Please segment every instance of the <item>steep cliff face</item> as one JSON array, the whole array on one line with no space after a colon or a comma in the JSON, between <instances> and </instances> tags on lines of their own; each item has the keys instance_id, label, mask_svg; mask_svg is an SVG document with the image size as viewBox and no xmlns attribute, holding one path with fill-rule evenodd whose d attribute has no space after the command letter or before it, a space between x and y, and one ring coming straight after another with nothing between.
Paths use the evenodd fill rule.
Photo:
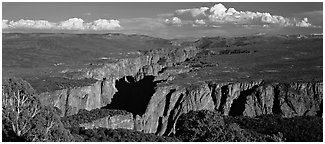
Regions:
<instances>
[{"instance_id":1,"label":"steep cliff face","mask_svg":"<svg viewBox=\"0 0 325 144\"><path fill-rule=\"evenodd\" d=\"M231 116L241 115L253 117L258 115L267 114L281 114L285 117L300 116L312 115L316 115L320 108L322 100L322 82L302 82L280 83L266 83L262 81L260 82L255 82L247 84L240 83L230 84L223 86L224 88L219 89L219 94L216 96L226 100L224 104L220 103L217 109L221 112L226 115L233 115ZM218 89L218 86L215 88Z\"/></svg>"},{"instance_id":2,"label":"steep cliff face","mask_svg":"<svg viewBox=\"0 0 325 144\"><path fill-rule=\"evenodd\" d=\"M53 92L47 92L39 94L40 99L42 104L47 105L53 106L58 108L62 111L61 116L66 116L78 113L79 110L82 109L90 110L102 107L106 105L108 102L109 104L113 95L116 91L115 86L114 88L115 81L112 81L106 80L104 81L99 81L89 86L71 88L67 89L57 90Z\"/></svg>"},{"instance_id":3,"label":"steep cliff face","mask_svg":"<svg viewBox=\"0 0 325 144\"><path fill-rule=\"evenodd\" d=\"M173 79L175 75L188 72L193 69L186 67L178 69L179 63L183 62L195 56L200 51L194 47L186 47L175 49L163 49L146 52L146 54L135 58L121 59L116 63L110 63L98 68L80 70L82 74L72 77L76 79L92 78L99 81L88 86L65 89L40 94L41 102L46 105L50 105L59 108L62 112L62 116L67 116L76 114L79 110L83 109L90 110L99 108L122 109L133 113L134 119L134 129L147 133L154 133L158 135L169 135L175 132L175 125L181 114L186 113L192 110L215 110L225 115L237 116L240 115L252 117L264 114L279 114L285 117L312 115L322 115L321 107L322 105L322 82L290 82L286 83L268 82L261 80L249 82L199 82L187 85L179 83L175 84L164 82ZM107 126L108 120L104 118L84 125L89 128L94 127Z\"/></svg>"},{"instance_id":4,"label":"steep cliff face","mask_svg":"<svg viewBox=\"0 0 325 144\"><path fill-rule=\"evenodd\" d=\"M77 79L91 78L99 80L97 82L87 86L63 89L50 92L39 93L42 104L57 107L62 111L62 116L66 116L76 114L81 109L90 110L103 107L111 103L111 99L113 98L114 94L118 92L115 82L128 76L134 77L135 81L139 81L146 76L156 76L155 81L161 81L173 79L173 75L187 71L183 69L179 71L175 70L167 70L163 71L166 67L171 66L195 56L198 51L196 47L187 47L170 50L164 49L155 50L147 52L146 55L134 58L119 59L121 60L116 63L108 63L101 67L92 69L84 69L76 75L73 75L72 78Z\"/></svg>"},{"instance_id":5,"label":"steep cliff face","mask_svg":"<svg viewBox=\"0 0 325 144\"><path fill-rule=\"evenodd\" d=\"M162 87L159 87L151 98L144 115L136 117L136 129L148 133L155 133L159 135L169 135L174 132L175 125L179 116L192 110L214 110L218 111L222 114L227 115L236 116L240 115L252 117L264 114L280 114L285 117L300 116L314 116L321 113L322 97L322 82L303 82L281 83L266 83L262 81L256 81L258 82L242 83L209 83L202 83L194 87L184 87L175 85Z\"/></svg>"},{"instance_id":6,"label":"steep cliff face","mask_svg":"<svg viewBox=\"0 0 325 144\"><path fill-rule=\"evenodd\" d=\"M214 103L208 85L203 85L196 87L190 88L192 87L186 87L174 85L170 86L163 87L159 87L156 92L151 98L144 115L136 117L136 127L135 125L136 130L142 131L148 133L155 133L159 135L164 135L162 134L168 135L174 130L174 126L176 121L181 114L186 113L192 110L201 110L205 109L209 110L214 108Z\"/></svg>"}]
</instances>

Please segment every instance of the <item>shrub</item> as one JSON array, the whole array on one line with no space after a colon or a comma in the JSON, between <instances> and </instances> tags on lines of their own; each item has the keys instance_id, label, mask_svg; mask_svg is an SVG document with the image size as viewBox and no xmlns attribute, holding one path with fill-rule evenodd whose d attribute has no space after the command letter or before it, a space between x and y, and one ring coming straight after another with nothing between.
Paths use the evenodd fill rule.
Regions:
<instances>
[{"instance_id":1,"label":"shrub","mask_svg":"<svg viewBox=\"0 0 325 144\"><path fill-rule=\"evenodd\" d=\"M74 115L68 116L61 118L62 123L63 123L66 128L73 127L79 127L80 124L91 122L99 119L105 117L117 115L125 115L129 113L123 110L102 109L96 109L89 111L84 109L80 109L78 113Z\"/></svg>"},{"instance_id":2,"label":"shrub","mask_svg":"<svg viewBox=\"0 0 325 144\"><path fill-rule=\"evenodd\" d=\"M39 113L40 109L40 105L36 98L32 95L30 95L22 93L18 90L17 92L10 95L7 93L3 92L2 97L2 114L3 118L11 124L11 127L14 133L19 137L23 136L31 129L32 123L31 125L31 120Z\"/></svg>"},{"instance_id":3,"label":"shrub","mask_svg":"<svg viewBox=\"0 0 325 144\"><path fill-rule=\"evenodd\" d=\"M112 142L178 142L179 140L175 138L171 137L159 136L152 134L144 133L133 130L121 129L110 129L104 128L90 129L86 129L78 127L79 128L74 127L76 128L71 128L71 131L74 136L79 138L80 141L93 142L105 142L103 141Z\"/></svg>"},{"instance_id":4,"label":"shrub","mask_svg":"<svg viewBox=\"0 0 325 144\"><path fill-rule=\"evenodd\" d=\"M60 120L57 110L51 107L42 106L39 101L34 92L33 88L25 81L21 79L16 78L12 78L3 81L2 106L3 137L3 141L68 141L73 140L73 136L64 128Z\"/></svg>"},{"instance_id":5,"label":"shrub","mask_svg":"<svg viewBox=\"0 0 325 144\"><path fill-rule=\"evenodd\" d=\"M31 121L33 128L28 132L27 137L26 135L28 141L41 141L45 142L50 141L59 142L63 141L66 142L70 141L74 141L74 137L71 135L69 130L65 129L62 123L61 123L59 115L57 111L53 107L43 106L39 114Z\"/></svg>"},{"instance_id":6,"label":"shrub","mask_svg":"<svg viewBox=\"0 0 325 144\"><path fill-rule=\"evenodd\" d=\"M255 131L262 134L272 135L280 133L282 134L285 141L293 142L297 141L302 142L306 142L323 141L323 121L321 117L311 116L305 116L289 118L284 118L278 115L263 115L255 118L243 117L244 116L236 117L226 117L227 121L234 122L238 123L241 127Z\"/></svg>"},{"instance_id":7,"label":"shrub","mask_svg":"<svg viewBox=\"0 0 325 144\"><path fill-rule=\"evenodd\" d=\"M277 135L263 135L250 130L242 129L238 124L234 123L226 123L223 117L216 112L205 110L200 111L192 111L186 114L181 115L179 119L176 124L176 132L175 136L179 139L185 141L191 141L189 142L195 141L199 142L212 141L229 141L233 142L240 141L281 141L281 138Z\"/></svg>"}]
</instances>

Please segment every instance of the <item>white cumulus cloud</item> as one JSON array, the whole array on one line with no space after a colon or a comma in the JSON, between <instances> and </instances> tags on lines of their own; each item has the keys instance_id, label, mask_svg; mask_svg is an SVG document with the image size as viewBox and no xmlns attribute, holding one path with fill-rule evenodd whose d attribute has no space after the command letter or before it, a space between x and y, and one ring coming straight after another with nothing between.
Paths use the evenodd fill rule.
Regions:
<instances>
[{"instance_id":1,"label":"white cumulus cloud","mask_svg":"<svg viewBox=\"0 0 325 144\"><path fill-rule=\"evenodd\" d=\"M219 3L220 4L217 4L210 8L210 12L212 15L210 16L219 17L223 17L226 13L227 9L224 5Z\"/></svg>"},{"instance_id":2,"label":"white cumulus cloud","mask_svg":"<svg viewBox=\"0 0 325 144\"><path fill-rule=\"evenodd\" d=\"M75 30L82 30L86 29L85 25L84 24L84 20L80 18L71 18L65 21L63 21L58 24L58 28L60 29Z\"/></svg>"},{"instance_id":3,"label":"white cumulus cloud","mask_svg":"<svg viewBox=\"0 0 325 144\"><path fill-rule=\"evenodd\" d=\"M2 29L42 29L63 30L112 30L120 28L122 28L121 27L118 20L113 20L99 19L92 22L86 23L83 19L79 18L70 18L70 19L56 23L55 22L51 22L44 20L26 20L22 19L17 21L13 21L3 20L2 23Z\"/></svg>"},{"instance_id":4,"label":"white cumulus cloud","mask_svg":"<svg viewBox=\"0 0 325 144\"><path fill-rule=\"evenodd\" d=\"M8 20L2 20L2 27L4 28L8 28Z\"/></svg>"},{"instance_id":5,"label":"white cumulus cloud","mask_svg":"<svg viewBox=\"0 0 325 144\"><path fill-rule=\"evenodd\" d=\"M55 27L55 23L52 23L45 20L27 20L21 19L17 21L10 21L7 28L24 28L41 29L50 29L54 27Z\"/></svg>"},{"instance_id":6,"label":"white cumulus cloud","mask_svg":"<svg viewBox=\"0 0 325 144\"><path fill-rule=\"evenodd\" d=\"M181 19L177 17L172 17L174 18L166 19L165 18L165 23L177 25L181 25L182 24L182 20Z\"/></svg>"},{"instance_id":7,"label":"white cumulus cloud","mask_svg":"<svg viewBox=\"0 0 325 144\"><path fill-rule=\"evenodd\" d=\"M296 26L301 27L309 27L312 25L308 22L308 18L305 18L299 22L297 22Z\"/></svg>"},{"instance_id":8,"label":"white cumulus cloud","mask_svg":"<svg viewBox=\"0 0 325 144\"><path fill-rule=\"evenodd\" d=\"M90 22L90 26L89 28L93 30L106 30L118 28L120 27L119 21L117 20L109 20L103 19L99 19L95 21L91 23Z\"/></svg>"},{"instance_id":9,"label":"white cumulus cloud","mask_svg":"<svg viewBox=\"0 0 325 144\"><path fill-rule=\"evenodd\" d=\"M199 24L205 24L209 25L222 24L232 24L251 25L272 26L277 26L286 27L290 26L303 27L312 27L313 25L309 23L307 18L302 19L294 18L290 18L282 16L275 15L265 12L240 11L238 11L234 8L226 8L223 4L219 3L209 8L207 7L196 8L188 9L184 9L176 10L172 16L165 22L173 25L173 17L177 16L177 22L186 21L190 24L193 24L193 26L197 26Z\"/></svg>"}]
</instances>

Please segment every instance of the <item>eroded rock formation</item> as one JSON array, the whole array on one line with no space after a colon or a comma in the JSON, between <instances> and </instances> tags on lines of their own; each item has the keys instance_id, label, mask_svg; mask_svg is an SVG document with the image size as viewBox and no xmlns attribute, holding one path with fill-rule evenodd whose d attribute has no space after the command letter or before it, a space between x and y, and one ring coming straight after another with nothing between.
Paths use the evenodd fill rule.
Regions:
<instances>
[{"instance_id":1,"label":"eroded rock formation","mask_svg":"<svg viewBox=\"0 0 325 144\"><path fill-rule=\"evenodd\" d=\"M99 80L89 86L71 88L67 89L57 90L53 92L45 92L40 94L40 97L42 104L54 106L58 108L63 112L61 116L65 116L75 114L81 109L89 110L102 107L110 104L114 94L118 91L115 86L116 81L127 76L132 76L136 81L140 81L142 79L146 76L157 76L157 81L168 79L172 79L174 74L175 75L180 72L176 70L173 71L169 70L167 74L162 72L167 66L172 66L176 63L184 61L189 58L194 56L197 52L197 49L194 47L188 47L184 48L170 50L165 50L163 49L149 52L145 55L137 58L121 59L119 62L106 64L102 67L93 69L84 69L82 74L79 73L77 76L72 76L72 78L81 80L85 78L91 78Z\"/></svg>"},{"instance_id":2,"label":"eroded rock formation","mask_svg":"<svg viewBox=\"0 0 325 144\"><path fill-rule=\"evenodd\" d=\"M186 113L192 110L215 110L225 115L237 116L240 115L252 117L264 114L280 114L285 117L302 116L314 116L321 111L322 99L322 82L310 83L305 82L293 83L266 83L262 81L257 82L243 83L226 83L222 84L208 83L202 83L195 87L184 87L173 85L174 86L159 87L151 98L145 113L143 116L138 116L136 120L137 124L136 129L149 133L156 133L160 135L168 135L174 132L174 128L177 120L181 114Z\"/></svg>"},{"instance_id":3,"label":"eroded rock formation","mask_svg":"<svg viewBox=\"0 0 325 144\"><path fill-rule=\"evenodd\" d=\"M165 83L163 82L173 80L175 75L193 70L187 66L177 70L178 64L187 60L195 56L200 51L195 47L186 47L184 48L155 50L147 52L142 56L134 58L121 59L116 63L111 63L105 64L101 67L90 69L84 69L77 75L70 78L81 80L85 78L90 78L98 80L89 86L80 87L58 90L51 92L45 92L40 94L41 102L45 105L50 105L59 108L62 112L62 116L67 116L75 114L82 109L90 110L98 108L116 108L126 110L133 113L134 121L134 129L140 131L147 133L154 133L158 135L169 135L175 132L175 125L181 114L186 113L192 110L218 110L221 114L234 116L241 115L253 117L264 114L280 114L286 117L313 115L322 115L321 107L322 105L322 81L300 82L268 82L261 80L249 82L208 82L204 81L189 85ZM110 124L109 119L105 118L82 125L89 128L101 126L106 127ZM137 92L133 89L139 89L139 91L153 91L149 93ZM122 84L124 88L119 88L118 84ZM125 125L122 121L121 125Z\"/></svg>"}]
</instances>

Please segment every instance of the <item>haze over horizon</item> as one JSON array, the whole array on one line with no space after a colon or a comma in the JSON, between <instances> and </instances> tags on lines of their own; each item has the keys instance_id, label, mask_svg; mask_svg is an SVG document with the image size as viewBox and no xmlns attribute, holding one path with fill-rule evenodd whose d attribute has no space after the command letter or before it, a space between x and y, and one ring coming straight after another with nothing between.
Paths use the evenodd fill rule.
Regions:
<instances>
[{"instance_id":1,"label":"haze over horizon","mask_svg":"<svg viewBox=\"0 0 325 144\"><path fill-rule=\"evenodd\" d=\"M2 2L2 8L3 12L2 29L3 33L23 32L26 33L117 33L132 34L143 34L156 37L167 38L197 37L206 36L231 36L260 33L271 34L306 34L323 33L323 3L319 2L302 3L300 2L275 2L267 3L261 2L257 3L247 2L224 2L220 3L212 2L187 2L143 3L125 3L112 2L102 3L96 2L92 3L88 2L50 3L52 2L44 3L39 2L28 3L18 2L20 3Z\"/></svg>"}]
</instances>

